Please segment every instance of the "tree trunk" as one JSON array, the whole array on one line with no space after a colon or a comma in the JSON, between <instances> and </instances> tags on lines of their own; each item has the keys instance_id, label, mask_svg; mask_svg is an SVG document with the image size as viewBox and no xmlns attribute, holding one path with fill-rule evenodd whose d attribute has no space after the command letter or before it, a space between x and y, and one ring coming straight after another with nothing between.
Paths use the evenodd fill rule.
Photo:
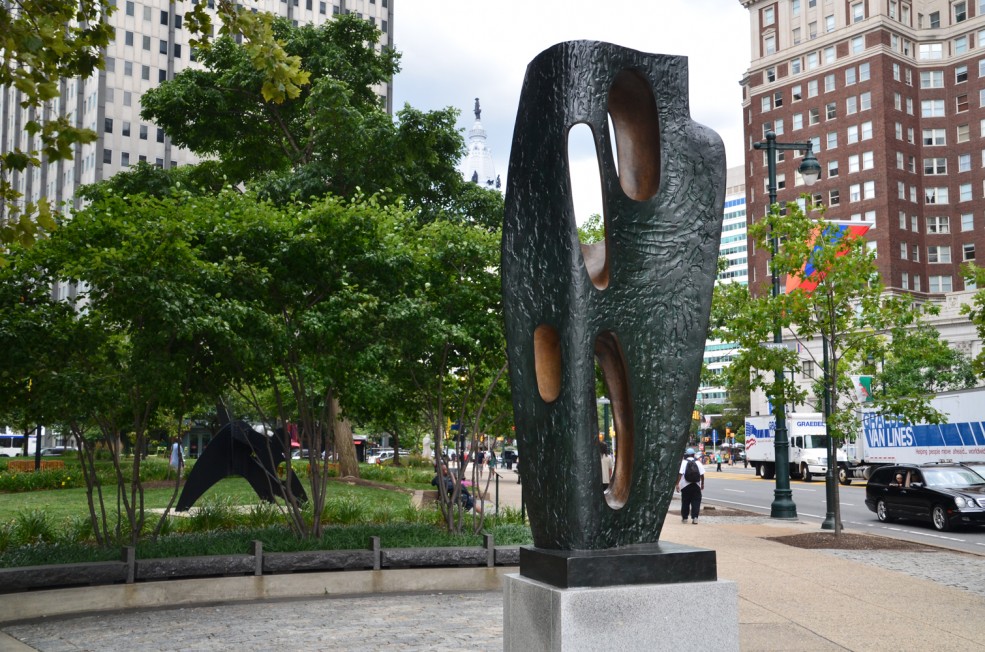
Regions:
<instances>
[{"instance_id":1,"label":"tree trunk","mask_svg":"<svg viewBox=\"0 0 985 652\"><path fill-rule=\"evenodd\" d=\"M359 477L359 470L355 447L352 435L352 427L348 419L343 419L338 401L333 394L331 401L331 409L330 416L333 422L334 440L335 449L338 456L339 466L339 477Z\"/></svg>"}]
</instances>

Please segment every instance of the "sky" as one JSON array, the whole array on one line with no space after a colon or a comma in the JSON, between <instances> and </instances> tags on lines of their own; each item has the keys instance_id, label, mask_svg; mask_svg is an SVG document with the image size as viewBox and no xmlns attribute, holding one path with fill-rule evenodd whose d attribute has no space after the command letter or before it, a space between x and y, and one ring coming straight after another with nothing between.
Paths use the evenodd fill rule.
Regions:
<instances>
[{"instance_id":1,"label":"sky","mask_svg":"<svg viewBox=\"0 0 985 652\"><path fill-rule=\"evenodd\" d=\"M559 42L583 39L604 41L646 52L688 56L691 119L714 129L724 141L729 168L743 163L740 81L750 62L749 17L739 0L452 0L394 0L394 46L402 53L401 72L395 77L393 93L395 111L406 103L420 110L435 110L450 106L460 110L459 127L467 131L474 123L473 100L480 97L483 128L505 191L509 155L520 92L527 64L540 52ZM587 130L572 137L570 154L576 219L581 224L591 213L601 213L602 205L597 165Z\"/></svg>"}]
</instances>

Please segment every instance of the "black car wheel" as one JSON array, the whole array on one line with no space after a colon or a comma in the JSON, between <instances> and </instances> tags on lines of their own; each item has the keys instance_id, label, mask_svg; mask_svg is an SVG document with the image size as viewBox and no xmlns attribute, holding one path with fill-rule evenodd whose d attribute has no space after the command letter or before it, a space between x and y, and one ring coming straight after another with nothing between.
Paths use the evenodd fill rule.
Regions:
<instances>
[{"instance_id":1,"label":"black car wheel","mask_svg":"<svg viewBox=\"0 0 985 652\"><path fill-rule=\"evenodd\" d=\"M931 517L932 515L932 522L935 529L939 531L948 531L950 528L950 524L946 509L941 505L935 505L932 510Z\"/></svg>"},{"instance_id":2,"label":"black car wheel","mask_svg":"<svg viewBox=\"0 0 985 652\"><path fill-rule=\"evenodd\" d=\"M888 514L888 507L885 501L880 499L877 503L876 510L877 517L879 521L885 523L890 522L894 519Z\"/></svg>"},{"instance_id":3,"label":"black car wheel","mask_svg":"<svg viewBox=\"0 0 985 652\"><path fill-rule=\"evenodd\" d=\"M802 466L801 475L802 479L806 482L813 482L813 475L806 464Z\"/></svg>"}]
</instances>

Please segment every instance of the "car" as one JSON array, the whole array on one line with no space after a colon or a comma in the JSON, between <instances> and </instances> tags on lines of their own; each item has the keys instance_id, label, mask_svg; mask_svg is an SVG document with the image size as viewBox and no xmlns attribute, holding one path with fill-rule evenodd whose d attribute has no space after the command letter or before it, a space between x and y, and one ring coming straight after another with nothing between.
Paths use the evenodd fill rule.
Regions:
<instances>
[{"instance_id":1,"label":"car","mask_svg":"<svg viewBox=\"0 0 985 652\"><path fill-rule=\"evenodd\" d=\"M392 463L394 458L394 452L391 448L383 451L376 457L375 462L377 464ZM411 454L408 450L400 449L399 453L401 458L405 458Z\"/></svg>"},{"instance_id":2,"label":"car","mask_svg":"<svg viewBox=\"0 0 985 652\"><path fill-rule=\"evenodd\" d=\"M961 462L962 466L969 468L980 476L985 480L985 461L975 461L973 462Z\"/></svg>"},{"instance_id":3,"label":"car","mask_svg":"<svg viewBox=\"0 0 985 652\"><path fill-rule=\"evenodd\" d=\"M943 463L916 465L889 465L876 469L867 482L865 503L881 522L888 522L898 519L909 519L929 521L937 531L947 531L958 525L985 525L985 479L961 464Z\"/></svg>"},{"instance_id":4,"label":"car","mask_svg":"<svg viewBox=\"0 0 985 652\"><path fill-rule=\"evenodd\" d=\"M60 456L66 454L73 454L77 453L77 449L64 446L54 446L56 447L43 448L41 451L41 456Z\"/></svg>"}]
</instances>

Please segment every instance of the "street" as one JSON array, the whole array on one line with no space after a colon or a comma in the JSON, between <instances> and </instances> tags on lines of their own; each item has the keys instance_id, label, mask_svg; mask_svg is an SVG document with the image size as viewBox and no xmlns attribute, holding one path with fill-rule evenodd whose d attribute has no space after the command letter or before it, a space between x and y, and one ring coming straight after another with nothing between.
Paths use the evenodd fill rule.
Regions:
<instances>
[{"instance_id":1,"label":"street","mask_svg":"<svg viewBox=\"0 0 985 652\"><path fill-rule=\"evenodd\" d=\"M880 523L874 514L864 504L865 486L863 481L853 481L851 486L839 485L842 523L847 528L857 532L868 532L915 542L935 545L958 551L985 554L985 528L977 527L958 528L948 532L936 532L929 523L913 521L899 521L892 523ZM753 468L723 466L722 472L715 471L715 464L706 465L706 486L703 497L706 502L746 509L754 513L768 514L774 497L775 481L767 481L755 476ZM820 478L810 483L792 479L790 484L798 517L802 520L816 520L819 528L826 515L826 495L824 479Z\"/></svg>"}]
</instances>

